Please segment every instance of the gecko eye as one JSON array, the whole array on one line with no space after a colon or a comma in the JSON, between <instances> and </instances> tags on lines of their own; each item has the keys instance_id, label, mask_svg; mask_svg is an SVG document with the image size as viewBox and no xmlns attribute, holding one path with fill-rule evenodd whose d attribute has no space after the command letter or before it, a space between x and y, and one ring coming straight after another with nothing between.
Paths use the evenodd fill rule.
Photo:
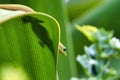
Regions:
<instances>
[{"instance_id":1,"label":"gecko eye","mask_svg":"<svg viewBox=\"0 0 120 80\"><path fill-rule=\"evenodd\" d=\"M66 47L62 50L65 51L67 50Z\"/></svg>"}]
</instances>

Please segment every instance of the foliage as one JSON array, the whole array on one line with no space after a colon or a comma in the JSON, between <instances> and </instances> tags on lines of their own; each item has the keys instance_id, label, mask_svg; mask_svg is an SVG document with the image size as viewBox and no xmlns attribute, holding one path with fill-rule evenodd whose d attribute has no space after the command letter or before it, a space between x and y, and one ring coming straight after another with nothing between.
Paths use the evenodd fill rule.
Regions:
<instances>
[{"instance_id":1,"label":"foliage","mask_svg":"<svg viewBox=\"0 0 120 80\"><path fill-rule=\"evenodd\" d=\"M85 26L80 27L82 26L77 26L77 29L83 33L92 43L89 47L85 46L84 48L85 54L83 55L79 55L77 56L77 60L83 67L88 77L88 79L87 78L79 79L78 80L100 80L105 79L105 80L115 75L116 75L116 70L112 68L109 68L109 66L111 59L115 58L117 55L117 58L120 54L119 55L120 49L120 40L114 37L113 36L113 32L111 31L107 31L103 29L98 29L95 27L91 26L87 26L83 25ZM70 80L75 80L74 78Z\"/></svg>"},{"instance_id":2,"label":"foliage","mask_svg":"<svg viewBox=\"0 0 120 80\"><path fill-rule=\"evenodd\" d=\"M34 12L26 12L17 10L17 11L10 10L0 9L0 52L0 80L43 80L50 80L48 79L56 80L56 76L57 72L56 70L57 58L57 54L59 39L59 26L56 20L50 16L46 14L42 13Z\"/></svg>"},{"instance_id":3,"label":"foliage","mask_svg":"<svg viewBox=\"0 0 120 80\"><path fill-rule=\"evenodd\" d=\"M120 4L119 6L120 2L119 0L0 0L0 4L22 4L30 7L36 11L46 13L54 17L59 22L60 26L60 40L67 48L67 56L65 57L61 55L58 54L57 60L58 62L56 65L58 70L59 80L70 80L71 77L86 77L83 69L75 59L78 54L81 54L81 56L84 52L83 46L86 45L90 45L91 42L86 39L76 28L74 25L78 24L81 25L85 25L83 24L96 26L98 27L102 27L109 30L110 29L114 30L115 31L114 34L117 38L120 38L119 29L120 21L119 23L120 19L119 13L120 15L120 8L119 10ZM115 68L118 72L116 75L112 80L119 80L120 70L119 68L120 66L116 64L120 64L120 63L119 59L112 59L111 62L110 66ZM53 32L51 32L51 34L56 34ZM49 21L48 19L47 21ZM88 46L87 48L89 48ZM57 50L57 47L56 48Z\"/></svg>"}]
</instances>

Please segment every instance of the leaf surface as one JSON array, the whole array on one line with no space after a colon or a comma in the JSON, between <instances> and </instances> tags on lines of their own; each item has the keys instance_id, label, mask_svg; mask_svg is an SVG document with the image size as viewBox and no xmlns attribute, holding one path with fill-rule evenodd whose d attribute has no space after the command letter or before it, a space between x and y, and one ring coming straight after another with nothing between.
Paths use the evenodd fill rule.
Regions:
<instances>
[{"instance_id":1,"label":"leaf surface","mask_svg":"<svg viewBox=\"0 0 120 80\"><path fill-rule=\"evenodd\" d=\"M4 68L12 70L11 67L11 66L16 69L20 69L18 67L22 68L22 69L27 76L28 78L28 80L56 80L56 70L57 58L57 54L59 39L59 26L56 20L50 16L46 14L42 13L28 13L21 11L10 11L6 10L4 13L6 12L6 14L2 14L3 10L4 9L0 9L0 51L0 74L4 76L0 76L1 79L0 80L4 80L5 79L3 78L8 76L6 75L10 73L6 73L2 67L3 66ZM21 78L20 78L17 80L25 80ZM14 79L10 77L10 80L12 80ZM22 77L25 75L23 74L21 77ZM14 16L9 16L9 15L13 15ZM7 68L4 66L8 66ZM10 68L9 66L10 64ZM15 78L14 80L16 80Z\"/></svg>"}]
</instances>

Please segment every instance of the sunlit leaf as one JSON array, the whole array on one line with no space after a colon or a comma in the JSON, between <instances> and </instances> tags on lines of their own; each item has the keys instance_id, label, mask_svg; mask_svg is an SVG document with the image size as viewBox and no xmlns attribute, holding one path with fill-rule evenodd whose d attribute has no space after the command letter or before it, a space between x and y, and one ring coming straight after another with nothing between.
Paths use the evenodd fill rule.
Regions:
<instances>
[{"instance_id":1,"label":"sunlit leaf","mask_svg":"<svg viewBox=\"0 0 120 80\"><path fill-rule=\"evenodd\" d=\"M52 80L56 80L56 74L57 54L59 39L59 26L56 20L50 16L46 14L42 13L28 13L21 11L12 11L6 10L4 12L3 9L0 9L0 50L0 71L3 70L0 73L0 74L3 73L4 71L2 67L1 69L1 66L4 66L4 64L9 64L12 66L19 65L23 69L25 73L29 78L31 80L47 80L51 79ZM6 68L11 69L10 71L14 70L13 68L9 68L9 66ZM7 12L5 13L7 14L2 14L3 11L4 13ZM14 68L16 68L15 70L18 68L16 67ZM14 80L13 78L12 80ZM19 80L18 78L17 80ZM16 13L18 14L15 14ZM12 15L14 16L11 16Z\"/></svg>"},{"instance_id":2,"label":"sunlit leaf","mask_svg":"<svg viewBox=\"0 0 120 80\"><path fill-rule=\"evenodd\" d=\"M98 31L96 27L88 25L85 25L81 27L82 26L77 25L76 28L84 34L89 40L94 42L95 40L95 35L97 31Z\"/></svg>"}]
</instances>

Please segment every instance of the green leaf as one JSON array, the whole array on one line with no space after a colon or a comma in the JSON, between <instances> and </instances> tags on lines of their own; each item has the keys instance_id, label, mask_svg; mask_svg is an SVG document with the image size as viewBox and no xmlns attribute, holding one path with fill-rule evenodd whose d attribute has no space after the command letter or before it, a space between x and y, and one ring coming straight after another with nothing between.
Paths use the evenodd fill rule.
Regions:
<instances>
[{"instance_id":1,"label":"green leaf","mask_svg":"<svg viewBox=\"0 0 120 80\"><path fill-rule=\"evenodd\" d=\"M98 30L96 27L88 25L85 25L81 27L82 26L77 25L76 28L80 31L91 41L95 41L95 37L94 39L96 33Z\"/></svg>"},{"instance_id":2,"label":"green leaf","mask_svg":"<svg viewBox=\"0 0 120 80\"><path fill-rule=\"evenodd\" d=\"M56 70L57 58L57 54L59 39L59 26L56 20L50 16L46 14L42 13L27 13L19 11L13 11L5 10L0 9L0 80L6 80L8 76L9 77L9 80L50 80L56 80ZM19 73L17 75L17 73L12 74L18 76L19 78L9 76L9 75L13 73L10 73L16 71ZM24 79L21 77L26 76ZM9 16L9 15L13 15L14 16ZM12 14L17 13L14 15Z\"/></svg>"},{"instance_id":3,"label":"green leaf","mask_svg":"<svg viewBox=\"0 0 120 80\"><path fill-rule=\"evenodd\" d=\"M69 21L68 22L68 17L66 5L65 0L30 0L32 1L24 0L0 0L0 3L13 4L21 4L26 5L30 7L36 11L43 12L48 14L52 16L57 19L57 20L60 24L61 34L60 39L62 43L66 46L67 50L67 55L68 53L67 57L65 57L61 55L58 56L58 68L59 80L70 80L71 76L75 76L73 77L77 76L77 72L75 58L75 54L73 49L72 38L72 33L71 29L72 27L70 28L71 25L68 25Z\"/></svg>"}]
</instances>

